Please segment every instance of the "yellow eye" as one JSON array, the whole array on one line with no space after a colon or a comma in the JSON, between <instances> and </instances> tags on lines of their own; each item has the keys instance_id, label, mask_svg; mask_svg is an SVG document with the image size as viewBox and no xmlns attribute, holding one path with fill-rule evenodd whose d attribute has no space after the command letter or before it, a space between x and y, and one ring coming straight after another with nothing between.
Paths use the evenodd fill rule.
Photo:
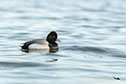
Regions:
<instances>
[{"instance_id":1,"label":"yellow eye","mask_svg":"<svg viewBox=\"0 0 126 84\"><path fill-rule=\"evenodd\" d=\"M55 35L52 36L55 38Z\"/></svg>"}]
</instances>

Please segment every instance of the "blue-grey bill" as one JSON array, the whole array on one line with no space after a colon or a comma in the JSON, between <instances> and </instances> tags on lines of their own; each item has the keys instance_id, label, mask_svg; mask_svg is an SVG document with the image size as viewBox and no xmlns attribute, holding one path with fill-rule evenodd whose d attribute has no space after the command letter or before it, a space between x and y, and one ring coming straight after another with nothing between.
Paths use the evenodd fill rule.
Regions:
<instances>
[{"instance_id":1,"label":"blue-grey bill","mask_svg":"<svg viewBox=\"0 0 126 84\"><path fill-rule=\"evenodd\" d=\"M55 41L60 42L62 41L58 39Z\"/></svg>"}]
</instances>

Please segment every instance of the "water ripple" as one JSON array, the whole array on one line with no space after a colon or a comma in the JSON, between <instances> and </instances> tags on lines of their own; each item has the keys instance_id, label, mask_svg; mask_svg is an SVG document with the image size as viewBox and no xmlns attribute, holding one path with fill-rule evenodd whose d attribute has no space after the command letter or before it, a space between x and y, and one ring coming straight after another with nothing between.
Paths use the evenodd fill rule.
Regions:
<instances>
[{"instance_id":1,"label":"water ripple","mask_svg":"<svg viewBox=\"0 0 126 84\"><path fill-rule=\"evenodd\" d=\"M92 82L98 84L125 84L126 64L125 60L126 60L125 46L126 42L126 15L125 17L126 1L124 0L54 0L10 0L1 0L0 11L0 30L1 28L0 35L0 73L1 75L0 80L0 84L53 84L51 83L60 84L75 84L79 83L80 84L87 83L91 84ZM47 34L51 31L55 31L59 34L58 38L62 41L58 43L59 47L59 51L56 52L42 51L37 50L37 51L22 52L20 45L25 42L37 38L41 38L46 39ZM120 80L113 79L115 78L120 78Z\"/></svg>"}]
</instances>

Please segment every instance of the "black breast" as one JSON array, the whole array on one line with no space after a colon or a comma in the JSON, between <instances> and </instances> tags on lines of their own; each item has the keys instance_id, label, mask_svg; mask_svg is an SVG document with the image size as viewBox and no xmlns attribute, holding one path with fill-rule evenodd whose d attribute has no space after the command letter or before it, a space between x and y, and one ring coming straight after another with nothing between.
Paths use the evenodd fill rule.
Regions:
<instances>
[{"instance_id":1,"label":"black breast","mask_svg":"<svg viewBox=\"0 0 126 84\"><path fill-rule=\"evenodd\" d=\"M49 43L50 50L51 49L56 49L57 51L58 47L58 44L55 42L51 43Z\"/></svg>"}]
</instances>

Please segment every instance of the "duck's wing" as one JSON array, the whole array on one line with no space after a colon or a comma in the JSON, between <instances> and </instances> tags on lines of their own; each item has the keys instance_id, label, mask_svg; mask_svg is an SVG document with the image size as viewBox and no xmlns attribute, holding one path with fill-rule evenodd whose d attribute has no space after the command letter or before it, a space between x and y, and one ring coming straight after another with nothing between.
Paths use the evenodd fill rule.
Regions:
<instances>
[{"instance_id":1,"label":"duck's wing","mask_svg":"<svg viewBox=\"0 0 126 84\"><path fill-rule=\"evenodd\" d=\"M42 39L34 39L36 40L29 41L24 43L22 47L21 45L22 49L28 49L29 45L34 44L46 45L50 45L49 44L46 40Z\"/></svg>"},{"instance_id":2,"label":"duck's wing","mask_svg":"<svg viewBox=\"0 0 126 84\"><path fill-rule=\"evenodd\" d=\"M24 49L28 49L28 46L33 43L35 42L33 41L30 41L26 42L21 46L23 50Z\"/></svg>"},{"instance_id":3,"label":"duck's wing","mask_svg":"<svg viewBox=\"0 0 126 84\"><path fill-rule=\"evenodd\" d=\"M32 41L34 42L32 43L36 43L42 45L48 45L49 44L46 40L42 39L36 39Z\"/></svg>"}]
</instances>

